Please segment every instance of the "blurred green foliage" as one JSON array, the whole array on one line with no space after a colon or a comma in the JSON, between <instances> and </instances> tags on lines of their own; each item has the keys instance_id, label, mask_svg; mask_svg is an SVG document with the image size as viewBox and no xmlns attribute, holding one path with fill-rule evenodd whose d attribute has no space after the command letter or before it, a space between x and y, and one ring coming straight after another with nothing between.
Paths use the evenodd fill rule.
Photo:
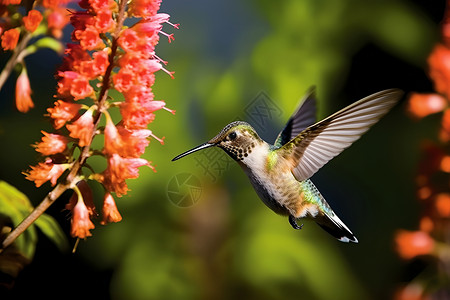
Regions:
<instances>
[{"instance_id":1,"label":"blurred green foliage","mask_svg":"<svg viewBox=\"0 0 450 300\"><path fill-rule=\"evenodd\" d=\"M0 257L0 272L15 278L26 264L33 259L37 243L37 232L36 228L40 229L44 235L58 247L60 251L66 251L68 246L66 237L57 222L50 216L44 213L22 234L16 240L13 247L7 248ZM25 195L14 187L5 182L0 180L0 222L1 228L6 228L19 225L24 218L34 209L26 195ZM2 231L2 235L7 233Z\"/></svg>"},{"instance_id":2,"label":"blurred green foliage","mask_svg":"<svg viewBox=\"0 0 450 300\"><path fill-rule=\"evenodd\" d=\"M163 73L158 74L154 90L156 97L167 101L167 106L178 111L176 116L160 111L150 127L154 134L165 137L165 145L152 141L144 157L154 163L158 173L142 167L139 180L128 181L132 190L127 196L115 199L124 221L106 226L96 225L92 238L80 243L76 254L100 272L111 271L110 294L113 299L352 299L376 299L389 297L401 278L402 266L392 249L392 235L395 229L413 224L417 213L413 185L418 141L427 135L434 121L419 125L407 120L399 106L362 139L312 178L335 210L361 241L356 245L341 244L308 220L301 231L293 231L286 219L276 215L264 206L237 165L231 164L213 178L198 163L206 154L198 153L176 162L169 161L176 155L212 137L224 126L238 117L245 117L245 109L262 89L281 110L281 117L270 120L261 136L272 142L305 91L312 85L317 86L321 118L358 98L345 99L343 90L352 67L352 59L365 45L373 45L402 63L418 69L423 67L429 50L438 37L437 26L409 1L311 0L186 2L188 1L163 1L163 11L171 14L173 21L182 24L174 42L167 46L162 38L156 53L169 62L168 69L176 71L174 81ZM31 78L37 107L28 117L5 109L0 122L2 148L2 178L11 180L37 203L51 187L47 185L37 190L19 174L38 157L28 145L38 140L39 130L49 126L41 116L53 100L51 88L38 89ZM173 205L168 194L168 183L179 173L190 173L201 180L201 197L193 206L183 208ZM359 83L371 88L354 92L359 98L383 88L401 87L405 80L400 77L386 79L391 72L403 73L388 64L382 76L369 68L357 74ZM96 193L99 206L102 194L100 188ZM212 148L206 155L215 154Z\"/></svg>"}]
</instances>

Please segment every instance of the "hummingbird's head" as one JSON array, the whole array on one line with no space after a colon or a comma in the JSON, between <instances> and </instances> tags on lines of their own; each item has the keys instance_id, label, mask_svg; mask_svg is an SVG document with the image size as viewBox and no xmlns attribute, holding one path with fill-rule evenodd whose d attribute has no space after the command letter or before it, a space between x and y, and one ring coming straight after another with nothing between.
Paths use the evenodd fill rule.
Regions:
<instances>
[{"instance_id":1,"label":"hummingbird's head","mask_svg":"<svg viewBox=\"0 0 450 300\"><path fill-rule=\"evenodd\" d=\"M219 134L207 142L183 153L171 160L174 161L187 155L202 149L216 146L223 149L226 153L236 161L240 161L247 157L257 145L263 142L251 125L242 121L235 121L224 127Z\"/></svg>"}]
</instances>

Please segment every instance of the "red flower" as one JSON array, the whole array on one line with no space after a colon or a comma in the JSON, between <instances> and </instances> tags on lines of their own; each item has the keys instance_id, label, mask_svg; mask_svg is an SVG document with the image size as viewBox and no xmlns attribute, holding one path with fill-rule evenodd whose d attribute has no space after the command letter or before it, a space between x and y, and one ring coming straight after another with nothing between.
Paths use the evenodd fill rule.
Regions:
<instances>
[{"instance_id":1,"label":"red flower","mask_svg":"<svg viewBox=\"0 0 450 300\"><path fill-rule=\"evenodd\" d=\"M71 93L71 89L73 85L74 80L80 76L77 72L71 71L66 71L62 72L58 72L58 76L62 78L58 81L58 87L57 91L59 96L62 97L68 97L72 96Z\"/></svg>"},{"instance_id":2,"label":"red flower","mask_svg":"<svg viewBox=\"0 0 450 300\"><path fill-rule=\"evenodd\" d=\"M94 90L90 84L88 79L84 76L80 75L72 81L72 82L70 90L70 94L74 97L74 100L78 100L93 96L94 92Z\"/></svg>"},{"instance_id":3,"label":"red flower","mask_svg":"<svg viewBox=\"0 0 450 300\"><path fill-rule=\"evenodd\" d=\"M106 192L104 198L102 212L103 216L103 220L101 222L102 225L109 223L122 221L122 217L119 212L113 197L109 192Z\"/></svg>"},{"instance_id":4,"label":"red flower","mask_svg":"<svg viewBox=\"0 0 450 300\"><path fill-rule=\"evenodd\" d=\"M155 15L159 9L160 8L161 0L135 0L130 3L130 7L129 9L132 15L136 17L141 17L145 19L149 18Z\"/></svg>"},{"instance_id":5,"label":"red flower","mask_svg":"<svg viewBox=\"0 0 450 300\"><path fill-rule=\"evenodd\" d=\"M52 108L48 108L47 111L49 112L50 116L53 120L55 129L58 129L64 126L64 124L68 121L70 121L75 118L78 114L79 109L81 108L81 104L72 103L59 100L55 102L55 106Z\"/></svg>"},{"instance_id":6,"label":"red flower","mask_svg":"<svg viewBox=\"0 0 450 300\"><path fill-rule=\"evenodd\" d=\"M43 18L41 14L38 10L34 10L34 9L29 11L27 16L24 16L22 20L23 20L25 27L29 32L34 32L38 27Z\"/></svg>"},{"instance_id":7,"label":"red flower","mask_svg":"<svg viewBox=\"0 0 450 300\"><path fill-rule=\"evenodd\" d=\"M103 183L107 190L115 192L118 197L120 197L128 192L128 188L125 182L126 179L138 178L139 174L137 169L142 166L147 166L152 167L147 160L140 158L123 158L117 154L113 154L109 156L107 169L103 172Z\"/></svg>"},{"instance_id":8,"label":"red flower","mask_svg":"<svg viewBox=\"0 0 450 300\"><path fill-rule=\"evenodd\" d=\"M131 52L135 50L136 50L136 44L138 43L139 39L138 35L137 34L134 30L128 29L126 29L122 31L118 40L118 43L121 48L127 52Z\"/></svg>"},{"instance_id":9,"label":"red flower","mask_svg":"<svg viewBox=\"0 0 450 300\"><path fill-rule=\"evenodd\" d=\"M86 50L91 50L100 49L104 47L105 47L105 45L102 40L99 36L99 33L97 29L93 26L88 25L84 30L77 30L74 32L76 37L80 42L81 47Z\"/></svg>"},{"instance_id":10,"label":"red flower","mask_svg":"<svg viewBox=\"0 0 450 300\"><path fill-rule=\"evenodd\" d=\"M122 157L133 157L137 158L144 153L146 147L148 146L149 142L147 138L152 134L150 130L143 129L141 130L129 130L121 126L115 126L112 122L111 118L107 117L105 129L104 133L105 135L105 141L104 152L109 155L118 154Z\"/></svg>"},{"instance_id":11,"label":"red flower","mask_svg":"<svg viewBox=\"0 0 450 300\"><path fill-rule=\"evenodd\" d=\"M113 76L114 88L120 92L126 92L134 85L135 73L133 73L133 71L126 68L121 68L118 73Z\"/></svg>"},{"instance_id":12,"label":"red flower","mask_svg":"<svg viewBox=\"0 0 450 300\"><path fill-rule=\"evenodd\" d=\"M92 111L93 110L89 109L79 118L71 124L67 124L66 127L70 132L71 137L79 139L78 146L83 147L89 145L93 135L94 129L94 125L93 120Z\"/></svg>"},{"instance_id":13,"label":"red flower","mask_svg":"<svg viewBox=\"0 0 450 300\"><path fill-rule=\"evenodd\" d=\"M80 180L76 185L78 189L82 196L84 202L88 210L90 216L96 216L97 214L95 208L95 206L93 200L93 195L92 191L90 187L85 180ZM73 210L73 209L76 205L78 201L78 193L74 191L71 198L70 198L68 203L65 205L65 209L69 210Z\"/></svg>"},{"instance_id":14,"label":"red flower","mask_svg":"<svg viewBox=\"0 0 450 300\"><path fill-rule=\"evenodd\" d=\"M441 44L437 44L434 48L428 59L429 68L430 68L429 74L434 83L436 91L445 95L449 100L450 98L450 49Z\"/></svg>"},{"instance_id":15,"label":"red flower","mask_svg":"<svg viewBox=\"0 0 450 300\"><path fill-rule=\"evenodd\" d=\"M426 255L431 254L434 248L434 241L427 233L420 231L413 231L399 230L396 235L395 239L396 245L396 249L400 256L405 259L411 259L417 256L422 255Z\"/></svg>"},{"instance_id":16,"label":"red flower","mask_svg":"<svg viewBox=\"0 0 450 300\"><path fill-rule=\"evenodd\" d=\"M53 187L56 185L57 180L62 174L69 166L68 164L53 164L50 159L45 162L41 162L36 166L30 166L31 170L27 173L23 173L26 175L26 179L35 182L37 188L39 187L49 179Z\"/></svg>"},{"instance_id":17,"label":"red flower","mask_svg":"<svg viewBox=\"0 0 450 300\"><path fill-rule=\"evenodd\" d=\"M4 50L6 50L4 51L16 49L15 48L18 42L20 34L20 32L18 29L14 28L4 32L1 39L2 39L1 45Z\"/></svg>"},{"instance_id":18,"label":"red flower","mask_svg":"<svg viewBox=\"0 0 450 300\"><path fill-rule=\"evenodd\" d=\"M53 36L58 39L62 37L62 30L66 25L68 23L69 19L67 16L67 11L64 9L60 9L60 8L50 12L47 17L47 21L48 29Z\"/></svg>"},{"instance_id":19,"label":"red flower","mask_svg":"<svg viewBox=\"0 0 450 300\"><path fill-rule=\"evenodd\" d=\"M442 111L447 105L447 100L440 95L436 94L425 94L413 93L409 99L407 109L410 114L414 117L418 118L422 118L430 114L436 113Z\"/></svg>"},{"instance_id":20,"label":"red flower","mask_svg":"<svg viewBox=\"0 0 450 300\"><path fill-rule=\"evenodd\" d=\"M72 216L71 233L72 237L75 237L83 239L92 235L89 230L96 228L90 219L90 213L85 203L82 198L78 197L78 201L72 210Z\"/></svg>"},{"instance_id":21,"label":"red flower","mask_svg":"<svg viewBox=\"0 0 450 300\"><path fill-rule=\"evenodd\" d=\"M97 75L101 75L105 73L107 68L109 65L109 59L108 52L106 51L98 51L94 53L93 52L94 70Z\"/></svg>"},{"instance_id":22,"label":"red flower","mask_svg":"<svg viewBox=\"0 0 450 300\"><path fill-rule=\"evenodd\" d=\"M31 98L31 91L29 79L25 67L23 67L22 71L19 76L16 82L16 89L15 94L16 106L19 111L25 113L31 108L35 107Z\"/></svg>"},{"instance_id":23,"label":"red flower","mask_svg":"<svg viewBox=\"0 0 450 300\"><path fill-rule=\"evenodd\" d=\"M115 25L115 23L112 17L112 13L111 10L107 9L102 9L98 11L97 10L97 15L93 18L95 18L95 26L101 33L110 32L114 29Z\"/></svg>"},{"instance_id":24,"label":"red flower","mask_svg":"<svg viewBox=\"0 0 450 300\"><path fill-rule=\"evenodd\" d=\"M47 156L56 154L65 151L67 147L67 142L68 142L67 138L61 135L55 134L51 134L44 131L40 131L44 134L44 137L42 137L42 142L39 143L35 145L36 151L41 153L42 155Z\"/></svg>"}]
</instances>

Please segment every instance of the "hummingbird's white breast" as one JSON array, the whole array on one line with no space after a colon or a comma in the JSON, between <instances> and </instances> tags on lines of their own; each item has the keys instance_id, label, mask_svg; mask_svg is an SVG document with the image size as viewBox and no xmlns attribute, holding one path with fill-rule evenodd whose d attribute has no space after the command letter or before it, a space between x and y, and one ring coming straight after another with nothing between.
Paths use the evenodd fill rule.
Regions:
<instances>
[{"instance_id":1,"label":"hummingbird's white breast","mask_svg":"<svg viewBox=\"0 0 450 300\"><path fill-rule=\"evenodd\" d=\"M282 171L282 168L268 170L268 156L271 150L269 148L269 144L264 142L256 145L248 156L244 157L239 163L249 178L254 188L258 195L265 204L276 213L286 215L296 213L289 208L292 207L291 202L293 203L298 201L299 193L299 183L290 171L288 172Z\"/></svg>"}]
</instances>

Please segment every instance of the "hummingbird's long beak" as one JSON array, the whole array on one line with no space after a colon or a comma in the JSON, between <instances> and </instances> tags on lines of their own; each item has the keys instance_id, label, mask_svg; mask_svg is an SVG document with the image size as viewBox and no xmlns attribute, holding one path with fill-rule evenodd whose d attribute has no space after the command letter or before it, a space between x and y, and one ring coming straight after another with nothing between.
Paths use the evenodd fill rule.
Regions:
<instances>
[{"instance_id":1,"label":"hummingbird's long beak","mask_svg":"<svg viewBox=\"0 0 450 300\"><path fill-rule=\"evenodd\" d=\"M178 160L179 159L190 154L203 149L215 146L216 144L209 143L205 143L196 147L181 154L172 159L172 161Z\"/></svg>"}]
</instances>

